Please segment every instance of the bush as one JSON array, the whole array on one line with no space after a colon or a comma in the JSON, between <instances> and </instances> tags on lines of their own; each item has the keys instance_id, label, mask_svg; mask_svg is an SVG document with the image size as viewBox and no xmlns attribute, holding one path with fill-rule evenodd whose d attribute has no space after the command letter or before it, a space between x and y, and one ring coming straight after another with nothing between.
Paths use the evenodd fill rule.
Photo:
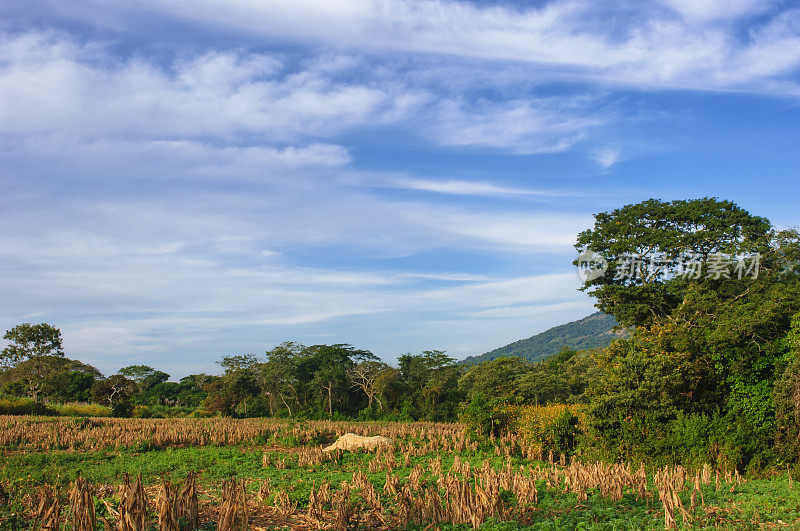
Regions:
<instances>
[{"instance_id":1,"label":"bush","mask_svg":"<svg viewBox=\"0 0 800 531\"><path fill-rule=\"evenodd\" d=\"M151 413L152 418L183 418L189 416L195 409L188 407L157 405L149 405L148 408Z\"/></svg>"},{"instance_id":2,"label":"bush","mask_svg":"<svg viewBox=\"0 0 800 531\"><path fill-rule=\"evenodd\" d=\"M36 403L33 399L25 397L7 396L2 396L0 399L0 414L7 415L36 415L82 417L109 417L113 414L111 408L93 403L74 402L65 404L49 403Z\"/></svg>"},{"instance_id":3,"label":"bush","mask_svg":"<svg viewBox=\"0 0 800 531\"><path fill-rule=\"evenodd\" d=\"M13 396L0 397L0 414L7 415L55 415L57 413L50 409L44 404L35 402L33 399Z\"/></svg>"},{"instance_id":4,"label":"bush","mask_svg":"<svg viewBox=\"0 0 800 531\"><path fill-rule=\"evenodd\" d=\"M484 436L499 436L508 429L510 420L509 409L502 400L496 399L489 400L481 393L476 393L473 397L469 404L462 408L460 419L468 425L475 435Z\"/></svg>"},{"instance_id":5,"label":"bush","mask_svg":"<svg viewBox=\"0 0 800 531\"><path fill-rule=\"evenodd\" d=\"M545 452L551 451L571 455L575 450L581 437L586 433L584 416L581 406L572 404L553 404L545 406L510 406L506 409L509 421L509 428L515 431L533 445L539 447Z\"/></svg>"},{"instance_id":6,"label":"bush","mask_svg":"<svg viewBox=\"0 0 800 531\"><path fill-rule=\"evenodd\" d=\"M217 412L210 411L202 408L198 408L189 414L189 418L210 418L216 416Z\"/></svg>"},{"instance_id":7,"label":"bush","mask_svg":"<svg viewBox=\"0 0 800 531\"><path fill-rule=\"evenodd\" d=\"M788 462L800 461L800 357L796 351L788 354L789 362L781 376L777 379L773 393L773 399L775 407L776 426L775 431L775 443L776 449L782 459ZM794 320L800 322L800 313Z\"/></svg>"},{"instance_id":8,"label":"bush","mask_svg":"<svg viewBox=\"0 0 800 531\"><path fill-rule=\"evenodd\" d=\"M129 401L125 400L120 400L112 404L112 413L113 417L122 418L126 418L130 417L133 411L133 405Z\"/></svg>"},{"instance_id":9,"label":"bush","mask_svg":"<svg viewBox=\"0 0 800 531\"><path fill-rule=\"evenodd\" d=\"M133 418L138 418L142 419L147 418L151 418L153 415L151 410L146 406L140 405L136 405L133 409L131 416Z\"/></svg>"},{"instance_id":10,"label":"bush","mask_svg":"<svg viewBox=\"0 0 800 531\"><path fill-rule=\"evenodd\" d=\"M74 402L65 404L49 404L49 406L57 414L61 416L82 417L112 417L112 411L109 407L94 403L84 403Z\"/></svg>"}]
</instances>

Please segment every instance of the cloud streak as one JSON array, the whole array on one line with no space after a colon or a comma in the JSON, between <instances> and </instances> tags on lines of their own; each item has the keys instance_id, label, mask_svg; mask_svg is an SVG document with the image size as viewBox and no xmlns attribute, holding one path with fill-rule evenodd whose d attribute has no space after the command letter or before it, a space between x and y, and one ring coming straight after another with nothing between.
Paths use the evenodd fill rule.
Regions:
<instances>
[{"instance_id":1,"label":"cloud streak","mask_svg":"<svg viewBox=\"0 0 800 531\"><path fill-rule=\"evenodd\" d=\"M81 8L56 6L63 17L79 16L103 27L113 20L114 27L142 24L128 14L134 9L145 10L186 24L238 32L268 41L278 38L319 43L349 49L371 49L376 55L387 49L412 54L428 54L556 67L619 83L722 90L745 89L797 93L796 79L782 89L771 85L770 80L798 70L800 54L796 45L798 11L762 0L741 0L726 2L670 0L660 3L591 2L584 0L564 0L548 2L538 7L485 6L468 2L419 0L366 0L354 2L326 2L315 0L289 3L273 0L254 3L243 0L217 1L213 0L160 2L141 0L115 3L112 7L90 0L82 0ZM742 19L760 17L755 30L744 37L740 31ZM537 75L547 76L547 69L537 71Z\"/></svg>"}]
</instances>

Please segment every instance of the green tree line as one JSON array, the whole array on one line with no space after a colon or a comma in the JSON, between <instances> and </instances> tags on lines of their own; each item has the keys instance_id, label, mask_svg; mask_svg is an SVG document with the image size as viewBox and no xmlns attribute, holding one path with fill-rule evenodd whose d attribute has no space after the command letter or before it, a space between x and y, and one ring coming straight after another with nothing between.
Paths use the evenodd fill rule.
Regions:
<instances>
[{"instance_id":1,"label":"green tree line","mask_svg":"<svg viewBox=\"0 0 800 531\"><path fill-rule=\"evenodd\" d=\"M118 416L132 415L138 406L146 406L160 412L173 407L173 413L194 411L198 414L219 414L238 417L347 418L406 420L456 421L469 403L490 397L497 403L585 401L586 375L597 368L589 351L578 352L565 347L558 354L539 363L530 363L517 357L503 357L474 366L461 365L443 351L433 350L399 356L397 366L389 365L372 353L346 344L304 346L293 342L285 342L267 351L261 357L250 354L224 356L218 363L223 371L220 375L195 374L172 383L169 374L145 365L126 366L107 378L94 367L65 357L61 348L60 331L47 324L32 325L24 323L7 332L5 338L13 343L4 351L5 368L0 374L0 385L4 394L30 397L38 401L63 402L92 402L111 407ZM33 331L48 331L52 348L34 347Z\"/></svg>"}]
</instances>

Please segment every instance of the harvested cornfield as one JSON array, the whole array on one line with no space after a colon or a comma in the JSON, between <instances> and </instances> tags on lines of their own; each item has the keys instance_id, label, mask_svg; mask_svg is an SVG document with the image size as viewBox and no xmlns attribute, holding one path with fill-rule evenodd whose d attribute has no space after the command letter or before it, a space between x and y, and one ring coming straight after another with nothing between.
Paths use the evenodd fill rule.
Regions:
<instances>
[{"instance_id":1,"label":"harvested cornfield","mask_svg":"<svg viewBox=\"0 0 800 531\"><path fill-rule=\"evenodd\" d=\"M640 464L591 462L549 454L516 438L473 440L457 424L296 422L269 420L184 419L171 421L95 419L86 422L83 431L73 428L74 421L3 417L4 463L0 480L2 504L0 526L5 529L164 529L397 529L453 526L469 530L511 521L516 526L627 528L779 526L795 521L800 502L786 473L771 479L745 481L736 471L716 470L709 465L691 471L680 466L650 469ZM339 433L386 436L392 443L369 451L322 451ZM52 446L42 450L36 436L51 437ZM769 495L770 489L783 491L783 496Z\"/></svg>"}]
</instances>

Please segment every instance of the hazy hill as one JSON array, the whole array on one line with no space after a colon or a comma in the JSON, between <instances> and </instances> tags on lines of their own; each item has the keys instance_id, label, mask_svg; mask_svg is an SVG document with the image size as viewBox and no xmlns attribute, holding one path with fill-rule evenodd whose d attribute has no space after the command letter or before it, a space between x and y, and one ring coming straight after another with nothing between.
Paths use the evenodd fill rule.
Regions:
<instances>
[{"instance_id":1,"label":"hazy hill","mask_svg":"<svg viewBox=\"0 0 800 531\"><path fill-rule=\"evenodd\" d=\"M469 356L461 362L469 365L488 361L503 356L518 356L530 361L538 361L556 352L565 345L578 350L607 346L612 340L625 335L624 331L613 332L616 322L614 318L600 312L596 312L582 319L557 326L526 339L519 340L477 356Z\"/></svg>"}]
</instances>

